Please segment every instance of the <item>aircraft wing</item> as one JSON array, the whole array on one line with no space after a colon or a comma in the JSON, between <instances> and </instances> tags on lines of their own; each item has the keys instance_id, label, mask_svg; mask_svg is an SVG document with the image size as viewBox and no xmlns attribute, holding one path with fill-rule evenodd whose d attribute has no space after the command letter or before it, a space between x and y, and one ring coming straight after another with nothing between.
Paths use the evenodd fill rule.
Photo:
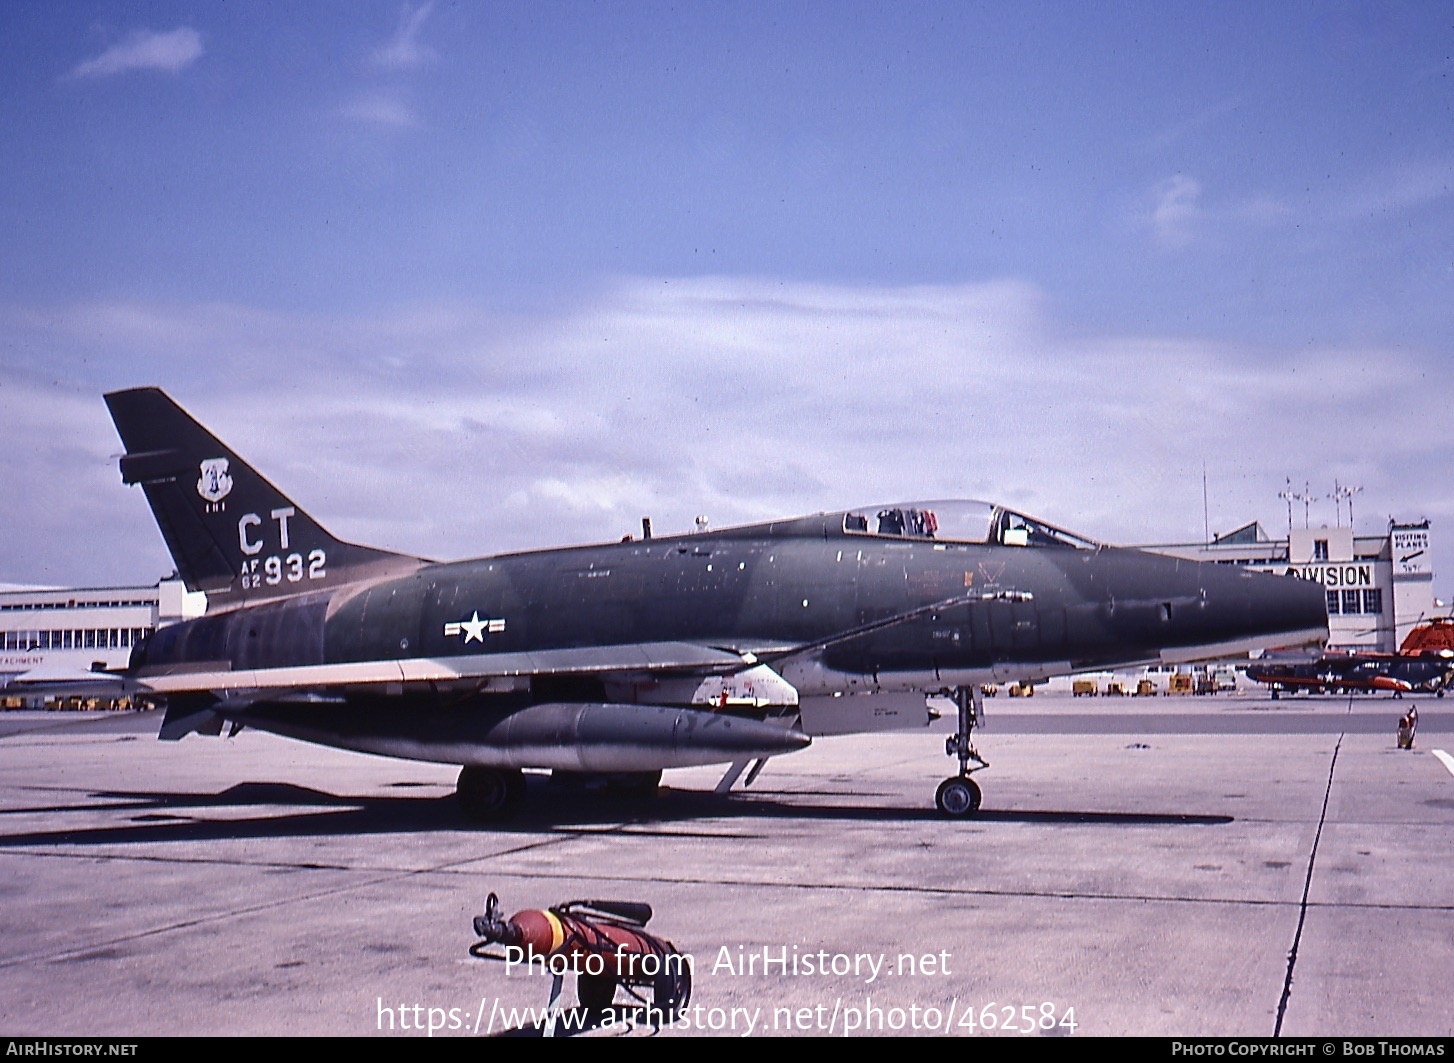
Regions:
<instances>
[{"instance_id":1,"label":"aircraft wing","mask_svg":"<svg viewBox=\"0 0 1454 1063\"><path fill-rule=\"evenodd\" d=\"M221 697L243 691L283 691L302 692L375 687L405 683L449 685L491 680L551 676L700 676L725 675L807 656L835 645L861 638L982 597L978 595L954 597L840 631L831 636L803 643L767 642L727 646L682 641L622 644L427 658L408 658L256 669L233 669L227 661L189 665L185 670L144 670L131 677L131 684L141 692L159 694L209 692Z\"/></svg>"},{"instance_id":2,"label":"aircraft wing","mask_svg":"<svg viewBox=\"0 0 1454 1063\"><path fill-rule=\"evenodd\" d=\"M244 690L301 691L380 686L404 683L452 684L467 681L539 676L629 674L722 674L746 668L751 663L742 653L686 642L661 642L428 658L409 658L233 671L226 661L172 672L142 672L134 677L134 685L147 692L166 694L208 691L220 695Z\"/></svg>"}]
</instances>

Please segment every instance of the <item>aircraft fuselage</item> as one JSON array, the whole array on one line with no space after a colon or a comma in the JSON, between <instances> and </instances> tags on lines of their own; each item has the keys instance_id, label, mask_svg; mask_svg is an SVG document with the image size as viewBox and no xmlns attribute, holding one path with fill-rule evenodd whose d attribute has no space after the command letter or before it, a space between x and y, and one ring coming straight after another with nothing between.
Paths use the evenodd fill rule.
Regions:
<instances>
[{"instance_id":1,"label":"aircraft fuselage","mask_svg":"<svg viewBox=\"0 0 1454 1063\"><path fill-rule=\"evenodd\" d=\"M458 793L472 816L497 817L519 800L522 769L657 777L664 768L729 762L733 769L805 746L812 735L928 722L927 696L949 694L959 723L945 749L960 765L935 796L950 815L972 814L980 800L969 774L986 764L971 744L980 684L1115 666L1192 660L1326 637L1325 598L1317 584L1102 545L992 503L957 500L885 505L694 534L441 563L339 540L157 388L111 392L106 399L124 444L122 481L141 485L185 585L208 594L207 615L158 630L135 651L124 680L140 695L167 703L162 738L219 732L225 721L352 750L463 765Z\"/></svg>"},{"instance_id":2,"label":"aircraft fuselage","mask_svg":"<svg viewBox=\"0 0 1454 1063\"><path fill-rule=\"evenodd\" d=\"M696 535L516 554L422 567L409 575L212 614L156 633L133 664L147 670L216 661L238 670L597 648L618 645L687 642L761 656L784 651L783 672L803 695L846 690L925 688L1197 656L1279 632L1320 627L1324 615L1316 587L1301 592L1297 581L1113 547L1090 550L889 539L846 532L824 517ZM922 609L922 614L875 630L872 625ZM850 633L804 653L788 650Z\"/></svg>"}]
</instances>

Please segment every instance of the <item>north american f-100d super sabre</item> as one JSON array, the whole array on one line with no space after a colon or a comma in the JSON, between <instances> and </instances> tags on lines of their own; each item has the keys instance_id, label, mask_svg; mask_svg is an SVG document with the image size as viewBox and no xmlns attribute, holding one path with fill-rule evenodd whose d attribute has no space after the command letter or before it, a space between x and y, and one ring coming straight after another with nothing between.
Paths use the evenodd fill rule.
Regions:
<instances>
[{"instance_id":1,"label":"north american f-100d super sabre","mask_svg":"<svg viewBox=\"0 0 1454 1063\"><path fill-rule=\"evenodd\" d=\"M959 726L946 745L959 770L940 785L935 802L946 815L973 815L982 795L970 775L984 765L971 743L983 684L1145 663L1181 662L1327 638L1323 588L1305 581L1106 546L997 505L962 500L879 505L726 529L441 563L339 541L155 387L105 396L124 447L122 479L142 487L186 587L208 595L205 615L158 629L136 648L120 680L131 692L166 705L161 738L249 727L348 750L461 765L457 794L472 818L495 819L508 815L523 793L522 769L588 774L651 790L665 767L731 763L723 790L750 764L806 746L813 735L876 727L875 719L926 718L926 698L941 696L954 704Z\"/></svg>"}]
</instances>

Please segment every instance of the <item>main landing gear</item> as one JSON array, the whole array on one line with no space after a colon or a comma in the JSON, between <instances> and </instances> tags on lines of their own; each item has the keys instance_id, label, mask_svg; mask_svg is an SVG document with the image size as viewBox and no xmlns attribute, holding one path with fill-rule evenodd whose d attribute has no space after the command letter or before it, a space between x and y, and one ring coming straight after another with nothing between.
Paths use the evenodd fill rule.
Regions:
<instances>
[{"instance_id":1,"label":"main landing gear","mask_svg":"<svg viewBox=\"0 0 1454 1063\"><path fill-rule=\"evenodd\" d=\"M940 812L953 818L967 818L977 813L981 805L982 795L981 789L970 777L971 773L989 765L972 746L972 730L981 723L983 716L983 695L979 687L956 687L953 694L957 710L957 732L946 740L946 755L957 757L959 764L958 774L943 781L936 790L935 803Z\"/></svg>"},{"instance_id":2,"label":"main landing gear","mask_svg":"<svg viewBox=\"0 0 1454 1063\"><path fill-rule=\"evenodd\" d=\"M524 797L525 787L522 773L516 769L498 769L469 765L462 767L457 783L456 798L466 817L472 821L486 823L503 821L513 815Z\"/></svg>"}]
</instances>

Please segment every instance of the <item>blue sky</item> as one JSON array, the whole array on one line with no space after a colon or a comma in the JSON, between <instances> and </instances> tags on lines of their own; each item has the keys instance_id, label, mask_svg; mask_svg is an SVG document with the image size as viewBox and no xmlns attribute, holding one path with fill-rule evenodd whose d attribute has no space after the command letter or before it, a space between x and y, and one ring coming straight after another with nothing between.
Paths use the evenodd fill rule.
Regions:
<instances>
[{"instance_id":1,"label":"blue sky","mask_svg":"<svg viewBox=\"0 0 1454 1063\"><path fill-rule=\"evenodd\" d=\"M895 498L969 496L1001 499L1101 539L1144 542L1201 537L1203 465L1213 532L1254 519L1281 531L1287 478L1321 496L1352 482L1360 532L1380 530L1391 516L1434 520L1439 594L1454 576L1454 506L1447 469L1454 270L1454 10L1446 3L990 4L8 3L0 13L0 484L0 582L148 582L170 567L140 495L120 487L103 390L160 384L340 535L441 558L620 536L649 512L661 531L687 528L698 512L721 524ZM1321 500L1312 521L1334 523L1333 502Z\"/></svg>"}]
</instances>

